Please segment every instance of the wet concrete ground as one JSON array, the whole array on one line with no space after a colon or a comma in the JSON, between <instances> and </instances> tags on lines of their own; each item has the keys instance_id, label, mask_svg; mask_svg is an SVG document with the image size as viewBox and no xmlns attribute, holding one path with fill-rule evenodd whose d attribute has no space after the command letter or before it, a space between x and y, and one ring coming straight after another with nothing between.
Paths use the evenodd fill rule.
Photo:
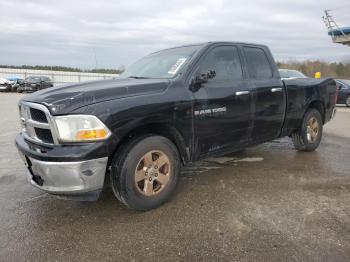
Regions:
<instances>
[{"instance_id":1,"label":"wet concrete ground","mask_svg":"<svg viewBox=\"0 0 350 262\"><path fill-rule=\"evenodd\" d=\"M350 110L344 107L339 109L335 120L325 126L323 142L315 153L297 153L288 139L283 139L251 148L234 155L195 163L184 170L176 193L170 202L155 210L144 213L136 212L128 209L116 200L111 192L107 191L99 201L91 203L64 201L43 193L27 183L24 166L18 156L13 141L19 127L17 104L20 94L0 94L0 261L189 261L349 261L350 255Z\"/></svg>"}]
</instances>

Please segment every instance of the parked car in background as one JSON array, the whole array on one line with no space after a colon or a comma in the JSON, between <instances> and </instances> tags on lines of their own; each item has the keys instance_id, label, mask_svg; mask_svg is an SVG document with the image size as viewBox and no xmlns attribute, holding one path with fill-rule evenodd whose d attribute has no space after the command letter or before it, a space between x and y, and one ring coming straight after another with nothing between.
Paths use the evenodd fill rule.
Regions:
<instances>
[{"instance_id":1,"label":"parked car in background","mask_svg":"<svg viewBox=\"0 0 350 262\"><path fill-rule=\"evenodd\" d=\"M18 76L12 76L5 79L6 78L1 78L0 81L0 91L7 92L16 92L18 87L21 85L25 84L24 83L22 78Z\"/></svg>"},{"instance_id":2,"label":"parked car in background","mask_svg":"<svg viewBox=\"0 0 350 262\"><path fill-rule=\"evenodd\" d=\"M27 78L26 78L24 82L24 85L19 87L17 91L21 93L22 92L34 92L43 89L48 88L53 86L53 84L50 78L49 77L41 76L31 76Z\"/></svg>"},{"instance_id":3,"label":"parked car in background","mask_svg":"<svg viewBox=\"0 0 350 262\"><path fill-rule=\"evenodd\" d=\"M9 84L9 80L4 78L0 78L0 91L4 92L8 92L10 89Z\"/></svg>"},{"instance_id":4,"label":"parked car in background","mask_svg":"<svg viewBox=\"0 0 350 262\"><path fill-rule=\"evenodd\" d=\"M288 79L303 78L307 78L307 76L306 76L302 73L300 71L287 69L279 69L279 73L281 77L281 79Z\"/></svg>"},{"instance_id":5,"label":"parked car in background","mask_svg":"<svg viewBox=\"0 0 350 262\"><path fill-rule=\"evenodd\" d=\"M16 92L17 92L17 90L20 86L24 86L24 79L18 76L11 76L13 77L8 77L7 80L8 80L9 90L7 91Z\"/></svg>"},{"instance_id":6,"label":"parked car in background","mask_svg":"<svg viewBox=\"0 0 350 262\"><path fill-rule=\"evenodd\" d=\"M337 86L338 90L338 93L337 104L344 104L348 107L350 107L350 80L340 79L336 79Z\"/></svg>"}]
</instances>

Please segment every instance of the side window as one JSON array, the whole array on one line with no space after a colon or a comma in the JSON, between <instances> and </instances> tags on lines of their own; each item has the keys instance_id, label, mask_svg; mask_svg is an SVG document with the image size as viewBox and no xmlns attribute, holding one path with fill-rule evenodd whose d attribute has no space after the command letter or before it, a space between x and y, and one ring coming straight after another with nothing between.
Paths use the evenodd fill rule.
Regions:
<instances>
[{"instance_id":1,"label":"side window","mask_svg":"<svg viewBox=\"0 0 350 262\"><path fill-rule=\"evenodd\" d=\"M216 47L209 52L201 63L199 68L200 74L205 74L211 71L215 71L215 77L209 80L209 82L231 82L234 80L239 80L243 79L243 76L241 64L237 48L232 46L223 46L219 47Z\"/></svg>"},{"instance_id":2,"label":"side window","mask_svg":"<svg viewBox=\"0 0 350 262\"><path fill-rule=\"evenodd\" d=\"M267 79L272 78L272 72L270 64L266 55L263 49L251 47L244 47L244 50L247 61L249 74L251 78L256 79Z\"/></svg>"}]
</instances>

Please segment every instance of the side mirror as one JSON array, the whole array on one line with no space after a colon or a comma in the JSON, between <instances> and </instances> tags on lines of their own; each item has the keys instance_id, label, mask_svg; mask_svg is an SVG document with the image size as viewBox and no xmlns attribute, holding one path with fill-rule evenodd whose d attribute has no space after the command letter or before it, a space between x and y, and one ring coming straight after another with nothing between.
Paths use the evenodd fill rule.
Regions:
<instances>
[{"instance_id":1,"label":"side mirror","mask_svg":"<svg viewBox=\"0 0 350 262\"><path fill-rule=\"evenodd\" d=\"M190 90L194 92L198 91L202 86L204 84L208 82L208 80L213 78L216 76L216 72L212 70L209 70L207 73L201 74L196 75L192 80L190 86Z\"/></svg>"}]
</instances>

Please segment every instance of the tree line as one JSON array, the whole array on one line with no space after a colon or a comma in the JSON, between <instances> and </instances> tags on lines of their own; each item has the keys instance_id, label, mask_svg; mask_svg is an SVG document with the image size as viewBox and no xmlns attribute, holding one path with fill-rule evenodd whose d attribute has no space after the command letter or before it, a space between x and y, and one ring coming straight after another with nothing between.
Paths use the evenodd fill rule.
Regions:
<instances>
[{"instance_id":1,"label":"tree line","mask_svg":"<svg viewBox=\"0 0 350 262\"><path fill-rule=\"evenodd\" d=\"M308 60L304 61L297 61L277 62L278 68L288 69L292 69L300 71L306 75L313 78L316 72L321 72L322 79L328 77L337 78L350 79L350 61L340 62L326 62L317 60L315 61Z\"/></svg>"}]
</instances>

